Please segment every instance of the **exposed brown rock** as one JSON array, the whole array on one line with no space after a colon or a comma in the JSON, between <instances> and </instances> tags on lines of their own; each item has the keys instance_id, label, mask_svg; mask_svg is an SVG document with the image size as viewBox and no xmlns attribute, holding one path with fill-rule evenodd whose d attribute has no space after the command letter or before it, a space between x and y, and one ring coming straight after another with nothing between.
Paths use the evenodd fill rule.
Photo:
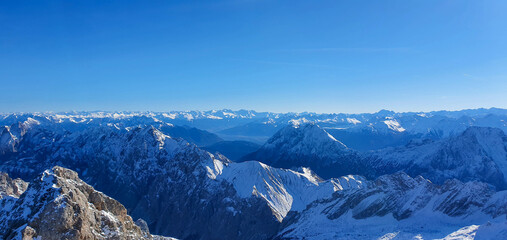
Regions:
<instances>
[{"instance_id":1,"label":"exposed brown rock","mask_svg":"<svg viewBox=\"0 0 507 240\"><path fill-rule=\"evenodd\" d=\"M151 235L137 226L128 214L124 206L117 201L96 190L91 186L80 180L76 172L60 167L55 167L51 170L48 170L32 182L27 190L16 202L11 211L2 213L3 217L0 217L0 235L5 234L4 238L8 239L19 238L26 240L38 238L43 239L119 239L161 239ZM2 179L9 179L3 175Z\"/></svg>"}]
</instances>

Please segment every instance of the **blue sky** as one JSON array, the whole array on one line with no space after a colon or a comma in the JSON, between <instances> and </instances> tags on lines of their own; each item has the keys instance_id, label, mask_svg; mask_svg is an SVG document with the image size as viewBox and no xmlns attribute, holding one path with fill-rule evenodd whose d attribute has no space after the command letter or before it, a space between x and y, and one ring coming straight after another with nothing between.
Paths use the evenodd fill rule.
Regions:
<instances>
[{"instance_id":1,"label":"blue sky","mask_svg":"<svg viewBox=\"0 0 507 240\"><path fill-rule=\"evenodd\" d=\"M507 1L301 1L297 0L181 1L88 1L0 1L0 112L91 110L137 110L146 111L230 109L248 109L283 112L293 111L334 112L373 112L383 109L407 111L449 110L484 107L507 107Z\"/></svg>"}]
</instances>

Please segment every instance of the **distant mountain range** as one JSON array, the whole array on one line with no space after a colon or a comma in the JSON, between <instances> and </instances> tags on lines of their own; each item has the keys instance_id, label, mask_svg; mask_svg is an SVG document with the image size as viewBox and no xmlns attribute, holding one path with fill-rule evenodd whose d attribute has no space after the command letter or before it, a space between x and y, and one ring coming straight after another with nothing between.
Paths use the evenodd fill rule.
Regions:
<instances>
[{"instance_id":1,"label":"distant mountain range","mask_svg":"<svg viewBox=\"0 0 507 240\"><path fill-rule=\"evenodd\" d=\"M507 109L492 108L488 109L475 109L455 111L414 112L400 113L384 110L375 113L353 114L335 113L329 114L305 113L282 113L260 112L248 110L179 111L163 112L85 112L0 114L0 126L9 125L32 118L40 122L55 122L71 127L77 123L88 123L94 125L117 124L118 127L126 127L130 126L168 124L193 127L216 134L221 138L229 141L240 140L262 144L276 132L292 122L314 122L326 130L349 147L358 150L371 150L394 146L404 145L413 139L422 138L438 139L459 134L471 126L494 127L507 131ZM195 142L200 146L210 145L217 142L216 137L208 136L203 138L211 141Z\"/></svg>"}]
</instances>

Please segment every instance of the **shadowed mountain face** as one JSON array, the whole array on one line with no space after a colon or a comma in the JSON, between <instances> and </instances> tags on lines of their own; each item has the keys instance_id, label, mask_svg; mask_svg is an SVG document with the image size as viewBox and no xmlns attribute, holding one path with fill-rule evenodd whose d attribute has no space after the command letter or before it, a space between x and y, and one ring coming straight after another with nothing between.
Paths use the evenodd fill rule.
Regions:
<instances>
[{"instance_id":1,"label":"shadowed mountain face","mask_svg":"<svg viewBox=\"0 0 507 240\"><path fill-rule=\"evenodd\" d=\"M402 146L408 143L412 140L421 138L422 134L413 134L405 132L381 132L373 131L370 129L364 129L355 131L351 131L346 129L342 129L324 128L329 133L335 138L339 140L350 148L356 150L361 151L376 150L389 147L396 146Z\"/></svg>"}]
</instances>

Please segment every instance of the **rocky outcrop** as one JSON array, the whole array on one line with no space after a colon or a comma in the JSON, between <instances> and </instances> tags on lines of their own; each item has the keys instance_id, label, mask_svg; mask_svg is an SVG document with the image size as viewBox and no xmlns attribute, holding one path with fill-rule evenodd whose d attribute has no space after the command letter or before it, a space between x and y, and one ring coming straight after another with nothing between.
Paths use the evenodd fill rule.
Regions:
<instances>
[{"instance_id":1,"label":"rocky outcrop","mask_svg":"<svg viewBox=\"0 0 507 240\"><path fill-rule=\"evenodd\" d=\"M79 179L76 172L60 167L55 167L50 170L47 170L32 182L27 189L16 201L12 209L1 209L0 214L0 235L5 239L154 239L154 237L136 225L123 206L117 201L96 190L92 187Z\"/></svg>"},{"instance_id":2,"label":"rocky outcrop","mask_svg":"<svg viewBox=\"0 0 507 240\"><path fill-rule=\"evenodd\" d=\"M18 178L14 179L10 178L7 173L0 172L0 212L4 211L8 212L12 207L21 194L27 189L28 183Z\"/></svg>"}]
</instances>

